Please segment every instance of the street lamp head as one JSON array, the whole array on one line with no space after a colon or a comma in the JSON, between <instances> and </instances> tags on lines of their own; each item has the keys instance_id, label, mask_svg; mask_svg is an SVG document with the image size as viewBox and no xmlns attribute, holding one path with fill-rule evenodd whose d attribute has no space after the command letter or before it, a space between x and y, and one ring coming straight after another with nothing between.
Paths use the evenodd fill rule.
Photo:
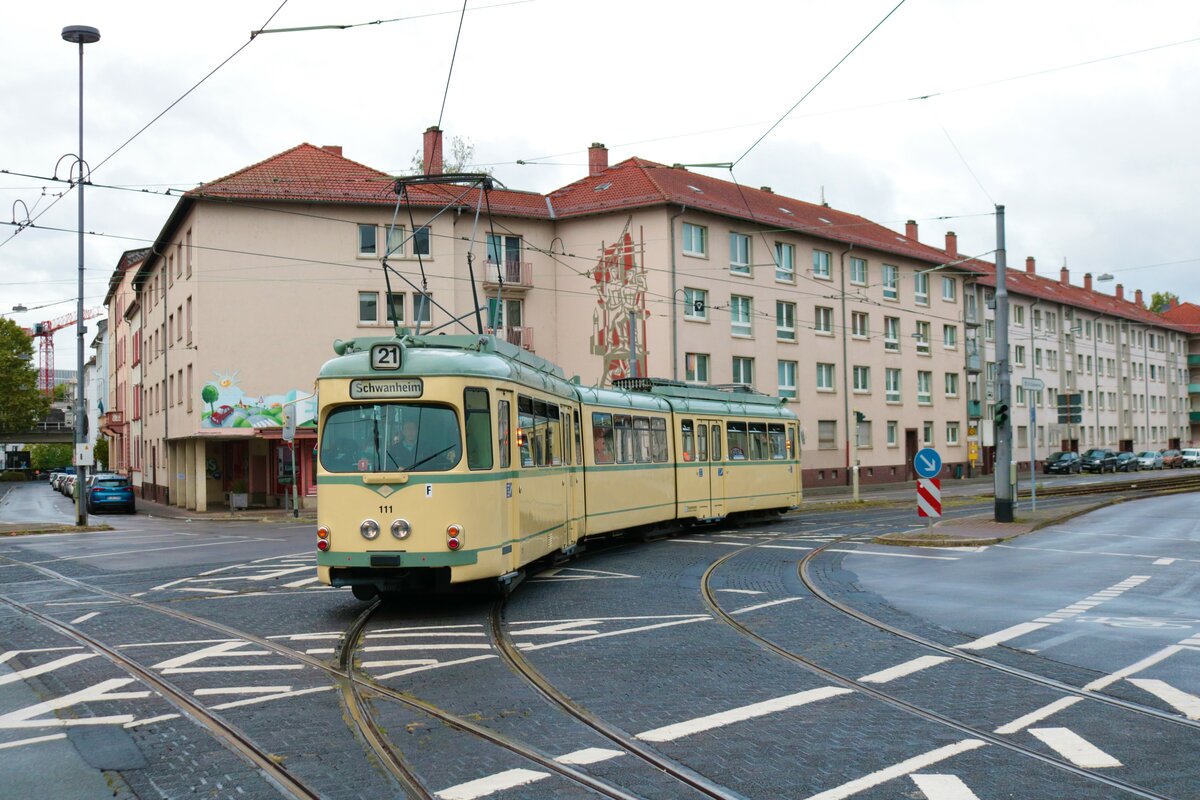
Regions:
<instances>
[{"instance_id":1,"label":"street lamp head","mask_svg":"<svg viewBox=\"0 0 1200 800\"><path fill-rule=\"evenodd\" d=\"M13 306L12 309L13 312L24 312L28 310L26 306L19 304Z\"/></svg>"},{"instance_id":2,"label":"street lamp head","mask_svg":"<svg viewBox=\"0 0 1200 800\"><path fill-rule=\"evenodd\" d=\"M1114 280L1114 276L1110 273L1103 273L1095 279L1100 282L1110 281Z\"/></svg>"},{"instance_id":3,"label":"street lamp head","mask_svg":"<svg viewBox=\"0 0 1200 800\"><path fill-rule=\"evenodd\" d=\"M87 26L77 25L67 26L62 29L62 38L67 42L79 44L89 44L97 42L100 38L100 32L96 28Z\"/></svg>"}]
</instances>

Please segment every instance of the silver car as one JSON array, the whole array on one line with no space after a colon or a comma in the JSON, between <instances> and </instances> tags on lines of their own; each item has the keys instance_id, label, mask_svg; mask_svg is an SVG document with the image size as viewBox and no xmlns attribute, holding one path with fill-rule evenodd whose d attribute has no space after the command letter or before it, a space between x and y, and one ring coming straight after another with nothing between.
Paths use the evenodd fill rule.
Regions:
<instances>
[{"instance_id":1,"label":"silver car","mask_svg":"<svg viewBox=\"0 0 1200 800\"><path fill-rule=\"evenodd\" d=\"M1200 449L1194 448L1182 449L1182 461L1184 467L1193 467L1200 466Z\"/></svg>"},{"instance_id":2,"label":"silver car","mask_svg":"<svg viewBox=\"0 0 1200 800\"><path fill-rule=\"evenodd\" d=\"M1140 468L1144 470L1151 469L1163 469L1163 461L1162 454L1154 451L1142 451L1137 454Z\"/></svg>"}]
</instances>

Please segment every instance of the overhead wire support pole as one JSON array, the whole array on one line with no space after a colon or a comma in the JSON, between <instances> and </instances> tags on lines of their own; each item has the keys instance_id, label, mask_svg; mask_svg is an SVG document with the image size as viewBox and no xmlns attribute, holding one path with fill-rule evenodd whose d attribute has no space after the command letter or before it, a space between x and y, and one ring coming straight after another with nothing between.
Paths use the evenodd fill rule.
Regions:
<instances>
[{"instance_id":1,"label":"overhead wire support pole","mask_svg":"<svg viewBox=\"0 0 1200 800\"><path fill-rule=\"evenodd\" d=\"M996 456L994 474L994 519L998 522L1014 522L1014 504L1012 480L1012 438L1011 415L1011 381L1009 350L1009 301L1006 283L1006 258L1004 206L997 203L996 208L996 319L997 383L996 406L1006 408L1006 418L995 425Z\"/></svg>"}]
</instances>

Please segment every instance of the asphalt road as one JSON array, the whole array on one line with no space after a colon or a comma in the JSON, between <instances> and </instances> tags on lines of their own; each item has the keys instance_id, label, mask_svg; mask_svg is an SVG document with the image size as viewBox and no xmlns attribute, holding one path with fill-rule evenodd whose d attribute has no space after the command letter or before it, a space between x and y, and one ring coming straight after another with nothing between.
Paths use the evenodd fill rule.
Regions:
<instances>
[{"instance_id":1,"label":"asphalt road","mask_svg":"<svg viewBox=\"0 0 1200 800\"><path fill-rule=\"evenodd\" d=\"M114 531L0 538L0 796L72 798L291 797L269 773L272 763L320 797L401 797L419 783L437 798L688 797L769 798L1087 798L1200 796L1195 760L1200 713L1200 495L1180 495L1118 505L1001 545L965 549L893 548L869 543L875 535L921 523L890 508L808 509L771 525L703 528L687 536L606 547L528 578L499 610L489 598L411 599L376 608L357 639L353 627L366 607L347 592L316 586L311 525L104 517ZM0 508L54 508L58 500L43 484L12 491ZM209 724L215 717L267 756L258 766ZM539 687L504 661L500 637L508 638L543 684ZM337 670L349 634L350 682ZM871 618L920 638L917 642L871 625ZM564 698L586 717L567 714Z\"/></svg>"}]
</instances>

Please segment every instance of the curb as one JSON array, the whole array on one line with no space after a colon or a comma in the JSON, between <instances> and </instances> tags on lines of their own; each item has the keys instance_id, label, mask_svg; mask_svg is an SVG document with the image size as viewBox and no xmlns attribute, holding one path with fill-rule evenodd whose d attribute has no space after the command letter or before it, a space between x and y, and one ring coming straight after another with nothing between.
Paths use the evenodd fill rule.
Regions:
<instances>
[{"instance_id":1,"label":"curb","mask_svg":"<svg viewBox=\"0 0 1200 800\"><path fill-rule=\"evenodd\" d=\"M955 538L917 538L892 534L884 534L871 540L874 544L915 547L971 547L992 545L1001 543L1030 534L1046 527L1064 522L1087 513L1119 503L1142 498L1110 498L1102 502L1081 506L1054 517L1031 523L1028 530L1020 531L1004 536L968 538L959 537Z\"/></svg>"},{"instance_id":2,"label":"curb","mask_svg":"<svg viewBox=\"0 0 1200 800\"><path fill-rule=\"evenodd\" d=\"M7 531L0 531L0 536L11 537L46 534L75 533L100 532L115 530L110 526L106 525L96 526L91 525L78 527L73 525L49 525L45 527L38 527Z\"/></svg>"}]
</instances>

